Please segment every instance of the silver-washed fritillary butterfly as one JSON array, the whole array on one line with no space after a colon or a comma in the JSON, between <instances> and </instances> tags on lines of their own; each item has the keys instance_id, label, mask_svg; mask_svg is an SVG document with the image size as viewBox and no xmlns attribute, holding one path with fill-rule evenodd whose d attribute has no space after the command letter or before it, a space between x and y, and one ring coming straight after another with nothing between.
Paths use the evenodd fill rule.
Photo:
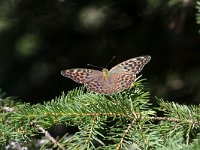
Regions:
<instances>
[{"instance_id":1,"label":"silver-washed fritillary butterfly","mask_svg":"<svg viewBox=\"0 0 200 150\"><path fill-rule=\"evenodd\" d=\"M61 74L66 77L70 78L75 81L79 83L83 83L87 88L88 90L96 92L102 94L111 94L119 92L130 87L132 83L133 82L134 82L136 78L136 74L137 74L143 69L144 65L148 63L150 61L151 57L152 56L145 55L147 56L143 56L132 58L121 63L115 66L109 70L108 69L104 69L101 71L96 70L92 69L79 68L69 69L61 71Z\"/></svg>"}]
</instances>

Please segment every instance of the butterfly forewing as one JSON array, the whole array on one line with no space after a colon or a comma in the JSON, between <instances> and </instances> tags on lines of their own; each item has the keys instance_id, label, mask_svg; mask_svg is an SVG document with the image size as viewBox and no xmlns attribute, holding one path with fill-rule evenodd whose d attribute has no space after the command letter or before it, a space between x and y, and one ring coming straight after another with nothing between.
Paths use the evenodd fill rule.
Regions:
<instances>
[{"instance_id":1,"label":"butterfly forewing","mask_svg":"<svg viewBox=\"0 0 200 150\"><path fill-rule=\"evenodd\" d=\"M72 69L62 70L61 73L63 76L70 78L75 81L79 83L85 83L96 77L101 76L102 72L101 74L101 71L91 69L79 68L74 68L76 69Z\"/></svg>"},{"instance_id":2,"label":"butterfly forewing","mask_svg":"<svg viewBox=\"0 0 200 150\"><path fill-rule=\"evenodd\" d=\"M148 63L150 61L151 57L147 55L146 56L142 56L133 58L125 61L119 64L112 68L111 67L110 73L115 73L124 72L137 74L143 69L144 65Z\"/></svg>"}]
</instances>

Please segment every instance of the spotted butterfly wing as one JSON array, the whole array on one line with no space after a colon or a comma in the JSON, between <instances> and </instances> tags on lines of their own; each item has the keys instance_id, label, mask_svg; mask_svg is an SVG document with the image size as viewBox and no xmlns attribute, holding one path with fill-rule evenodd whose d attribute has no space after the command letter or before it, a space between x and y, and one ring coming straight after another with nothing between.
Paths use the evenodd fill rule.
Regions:
<instances>
[{"instance_id":1,"label":"spotted butterfly wing","mask_svg":"<svg viewBox=\"0 0 200 150\"><path fill-rule=\"evenodd\" d=\"M120 73L118 72L123 73L121 72L128 73L132 73L137 74L143 69L144 65L148 63L150 61L151 57L152 56L147 55L146 56L142 56L129 59L125 61L124 61L110 69L110 73Z\"/></svg>"},{"instance_id":2,"label":"spotted butterfly wing","mask_svg":"<svg viewBox=\"0 0 200 150\"><path fill-rule=\"evenodd\" d=\"M109 71L112 79L115 84L115 91L120 91L129 88L133 82L134 82L136 78L136 74L137 74L143 69L144 65L148 63L150 61L151 57L152 56L145 55L147 56L143 56L132 58L121 63L115 66Z\"/></svg>"},{"instance_id":3,"label":"spotted butterfly wing","mask_svg":"<svg viewBox=\"0 0 200 150\"><path fill-rule=\"evenodd\" d=\"M97 70L81 68L74 68L76 69L72 69L62 70L61 73L64 76L70 78L76 82L80 83L84 83L88 90L100 93L107 93L107 91L106 84L104 84L103 75L102 77L102 72Z\"/></svg>"},{"instance_id":4,"label":"spotted butterfly wing","mask_svg":"<svg viewBox=\"0 0 200 150\"><path fill-rule=\"evenodd\" d=\"M79 68L74 68L76 69L72 69L62 70L61 73L63 76L70 78L76 82L81 83L85 83L90 81L91 79L96 78L100 76L101 76L101 71L91 69Z\"/></svg>"},{"instance_id":5,"label":"spotted butterfly wing","mask_svg":"<svg viewBox=\"0 0 200 150\"><path fill-rule=\"evenodd\" d=\"M111 89L112 89L112 85L105 79L103 75L99 76L96 78L91 79L90 81L85 83L85 85L88 90L96 92L102 94L112 94Z\"/></svg>"}]
</instances>

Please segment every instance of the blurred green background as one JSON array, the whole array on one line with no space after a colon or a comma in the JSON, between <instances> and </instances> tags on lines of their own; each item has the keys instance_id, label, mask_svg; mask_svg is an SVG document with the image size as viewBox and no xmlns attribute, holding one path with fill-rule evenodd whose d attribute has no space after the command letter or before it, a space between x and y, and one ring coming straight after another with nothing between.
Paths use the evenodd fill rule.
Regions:
<instances>
[{"instance_id":1,"label":"blurred green background","mask_svg":"<svg viewBox=\"0 0 200 150\"><path fill-rule=\"evenodd\" d=\"M116 56L108 68L109 68L127 59L138 56L147 54L152 56L151 62L145 66L142 72L144 78L147 78L152 97L157 96L172 101L189 104L198 104L200 100L200 37L198 31L200 27L196 22L196 1L188 0L169 0L165 1L157 0L103 0L99 1L95 0L25 0L0 0L0 88L10 96L16 96L26 102L35 103L50 100L56 96L60 95L61 91L68 91L80 85L73 81L62 76L59 72L64 69L80 67L87 67L88 63L96 66L105 67L112 57Z\"/></svg>"}]
</instances>

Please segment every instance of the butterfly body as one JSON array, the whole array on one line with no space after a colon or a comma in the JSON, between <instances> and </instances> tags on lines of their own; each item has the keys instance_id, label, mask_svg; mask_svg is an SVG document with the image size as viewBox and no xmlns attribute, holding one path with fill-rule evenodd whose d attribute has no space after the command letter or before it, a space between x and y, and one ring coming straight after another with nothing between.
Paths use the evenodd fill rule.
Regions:
<instances>
[{"instance_id":1,"label":"butterfly body","mask_svg":"<svg viewBox=\"0 0 200 150\"><path fill-rule=\"evenodd\" d=\"M134 82L136 78L136 74L137 74L141 71L145 64L146 64L150 61L151 57L149 56L142 56L134 58L125 61L117 65L110 70L106 69L104 69L101 71L96 70L92 69L81 68L69 69L61 71L61 74L66 77L70 78L75 81L79 83L83 83L87 88L88 90L96 92L102 94L111 94L119 92L130 87L132 83L133 82Z\"/></svg>"}]
</instances>

